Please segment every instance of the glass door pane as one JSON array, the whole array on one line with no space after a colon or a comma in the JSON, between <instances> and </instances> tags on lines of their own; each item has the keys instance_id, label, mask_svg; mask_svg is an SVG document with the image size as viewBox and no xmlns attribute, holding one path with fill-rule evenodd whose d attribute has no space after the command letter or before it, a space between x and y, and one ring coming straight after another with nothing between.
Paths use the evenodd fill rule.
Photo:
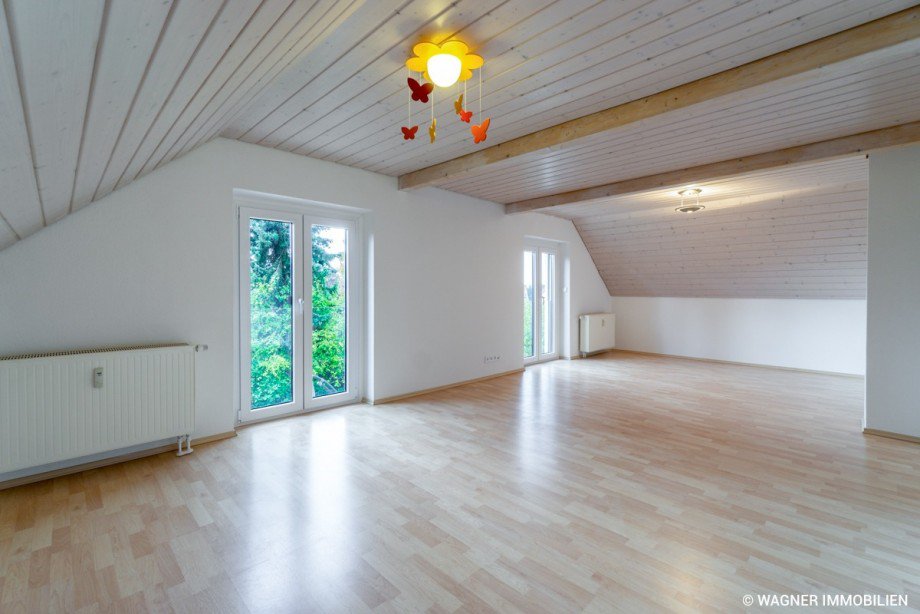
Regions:
<instances>
[{"instance_id":1,"label":"glass door pane","mask_svg":"<svg viewBox=\"0 0 920 614\"><path fill-rule=\"evenodd\" d=\"M294 402L294 319L293 258L292 240L294 236L294 224L286 221L253 218L249 220L249 257L250 409L258 409Z\"/></svg>"},{"instance_id":2,"label":"glass door pane","mask_svg":"<svg viewBox=\"0 0 920 614\"><path fill-rule=\"evenodd\" d=\"M525 250L523 262L523 297L524 301L523 308L523 353L524 359L535 357L534 331L535 315L536 308L534 291L536 260L536 256L535 251Z\"/></svg>"},{"instance_id":3,"label":"glass door pane","mask_svg":"<svg viewBox=\"0 0 920 614\"><path fill-rule=\"evenodd\" d=\"M312 394L314 398L343 393L347 390L348 366L347 344L347 274L348 228L317 224L311 224L312 282L311 292L312 328Z\"/></svg>"},{"instance_id":4,"label":"glass door pane","mask_svg":"<svg viewBox=\"0 0 920 614\"><path fill-rule=\"evenodd\" d=\"M554 339L556 315L555 310L555 254L540 250L540 350L541 354L554 354Z\"/></svg>"}]
</instances>

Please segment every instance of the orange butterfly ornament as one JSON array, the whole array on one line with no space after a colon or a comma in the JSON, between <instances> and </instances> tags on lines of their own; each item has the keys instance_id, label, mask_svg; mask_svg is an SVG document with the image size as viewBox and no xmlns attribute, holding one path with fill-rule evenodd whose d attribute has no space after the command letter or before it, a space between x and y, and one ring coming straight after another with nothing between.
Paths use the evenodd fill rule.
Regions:
<instances>
[{"instance_id":1,"label":"orange butterfly ornament","mask_svg":"<svg viewBox=\"0 0 920 614\"><path fill-rule=\"evenodd\" d=\"M462 93L454 103L454 107L456 113L463 122L469 123L473 114L472 111L464 110L463 107L463 99L464 97Z\"/></svg>"},{"instance_id":2,"label":"orange butterfly ornament","mask_svg":"<svg viewBox=\"0 0 920 614\"><path fill-rule=\"evenodd\" d=\"M481 125L472 125L470 129L472 134L474 138L474 143L477 144L487 139L487 131L489 127L491 118L486 118Z\"/></svg>"}]
</instances>

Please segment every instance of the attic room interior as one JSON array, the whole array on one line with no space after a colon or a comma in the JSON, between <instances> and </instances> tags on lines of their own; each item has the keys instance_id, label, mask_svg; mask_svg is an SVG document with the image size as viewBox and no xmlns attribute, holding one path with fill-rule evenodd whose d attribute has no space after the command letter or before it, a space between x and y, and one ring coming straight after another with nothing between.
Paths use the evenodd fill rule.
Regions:
<instances>
[{"instance_id":1,"label":"attic room interior","mask_svg":"<svg viewBox=\"0 0 920 614\"><path fill-rule=\"evenodd\" d=\"M0 0L0 612L567 612L760 611L788 607L896 612L920 608L920 352L920 4L894 0Z\"/></svg>"}]
</instances>

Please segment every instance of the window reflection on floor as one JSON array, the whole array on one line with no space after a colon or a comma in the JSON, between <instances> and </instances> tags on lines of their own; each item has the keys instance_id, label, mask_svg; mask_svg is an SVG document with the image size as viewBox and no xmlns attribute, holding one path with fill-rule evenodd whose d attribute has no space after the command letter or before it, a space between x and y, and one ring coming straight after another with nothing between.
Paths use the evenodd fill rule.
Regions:
<instances>
[{"instance_id":1,"label":"window reflection on floor","mask_svg":"<svg viewBox=\"0 0 920 614\"><path fill-rule=\"evenodd\" d=\"M249 603L262 603L267 611L306 611L335 604L325 599L334 593L340 595L343 587L355 582L354 571L362 567L359 544L354 541L363 533L355 526L353 493L354 477L349 473L347 416L330 411L303 418L309 426L308 432L288 428L284 420L253 432L250 454L244 461L252 464L251 474L260 476L260 481L247 487L253 494L242 514L263 516L265 522L247 523L247 549L240 559L250 562L240 589ZM291 484L301 484L300 492L290 488Z\"/></svg>"},{"instance_id":2,"label":"window reflection on floor","mask_svg":"<svg viewBox=\"0 0 920 614\"><path fill-rule=\"evenodd\" d=\"M341 576L346 575L353 566L352 558L354 554L351 541L357 532L353 530L352 480L347 467L348 440L346 416L337 414L316 416L310 431L308 479L304 487L308 490L309 512L307 517L308 529L311 534L311 567L321 571L320 576L329 581L334 581Z\"/></svg>"},{"instance_id":3,"label":"window reflection on floor","mask_svg":"<svg viewBox=\"0 0 920 614\"><path fill-rule=\"evenodd\" d=\"M556 469L557 406L549 401L555 394L556 378L541 365L527 368L521 379L522 395L517 414L517 445L518 459L524 480L536 480L541 473Z\"/></svg>"}]
</instances>

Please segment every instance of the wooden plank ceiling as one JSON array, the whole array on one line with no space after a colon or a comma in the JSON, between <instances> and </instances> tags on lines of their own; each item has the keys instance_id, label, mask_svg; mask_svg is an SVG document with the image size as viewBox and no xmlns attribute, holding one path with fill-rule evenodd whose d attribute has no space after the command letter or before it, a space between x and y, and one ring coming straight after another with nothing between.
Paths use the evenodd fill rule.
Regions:
<instances>
[{"instance_id":1,"label":"wooden plank ceiling","mask_svg":"<svg viewBox=\"0 0 920 614\"><path fill-rule=\"evenodd\" d=\"M351 0L80 0L0 0L0 135L5 145L0 154L0 248L5 247L219 135L393 175L403 175L472 151L466 124L442 120L436 145L401 140L397 131L407 113L403 61L414 42L461 37L487 59L483 100L475 86L467 92L468 107L493 117L490 146L727 70L900 11L915 4L906 0L751 0L728 3L717 0ZM574 221L612 295L810 298L860 298L866 293L866 162L859 156L709 181L704 187L705 211L689 217L676 214L674 189L658 190L543 209ZM496 202L510 203L777 150L920 120L920 42L918 38L757 85L435 181L438 186ZM436 115L453 120L451 99L441 95ZM417 121L424 124L428 107L417 106Z\"/></svg>"},{"instance_id":2,"label":"wooden plank ceiling","mask_svg":"<svg viewBox=\"0 0 920 614\"><path fill-rule=\"evenodd\" d=\"M612 296L641 296L779 298L866 298L868 162L864 154L831 161L783 167L700 184L703 212L684 214L674 211L681 201L677 188L654 190L584 203L558 206L541 211L572 220L579 232Z\"/></svg>"},{"instance_id":3,"label":"wooden plank ceiling","mask_svg":"<svg viewBox=\"0 0 920 614\"><path fill-rule=\"evenodd\" d=\"M466 124L442 120L437 143L401 141L398 130L407 112L403 62L415 41L461 36L486 58L483 109L492 119L490 145L702 77L883 17L916 4L907 0L473 0L123 0L0 0L0 188L0 248L7 246L219 135L396 175L471 152ZM542 159L517 161L515 169L491 170L446 186L504 202L634 173L648 174L658 168L742 150L789 145L793 140L916 119L918 78L915 46L819 71L817 75L708 104L619 134L614 147L600 138ZM441 98L437 107L440 117L453 119L450 100ZM469 106L478 111L478 88L468 91Z\"/></svg>"},{"instance_id":4,"label":"wooden plank ceiling","mask_svg":"<svg viewBox=\"0 0 920 614\"><path fill-rule=\"evenodd\" d=\"M578 140L557 149L532 153L475 170L475 182L468 174L436 185L497 202L514 202L630 178L745 156L920 120L920 40L863 57L698 104Z\"/></svg>"}]
</instances>

